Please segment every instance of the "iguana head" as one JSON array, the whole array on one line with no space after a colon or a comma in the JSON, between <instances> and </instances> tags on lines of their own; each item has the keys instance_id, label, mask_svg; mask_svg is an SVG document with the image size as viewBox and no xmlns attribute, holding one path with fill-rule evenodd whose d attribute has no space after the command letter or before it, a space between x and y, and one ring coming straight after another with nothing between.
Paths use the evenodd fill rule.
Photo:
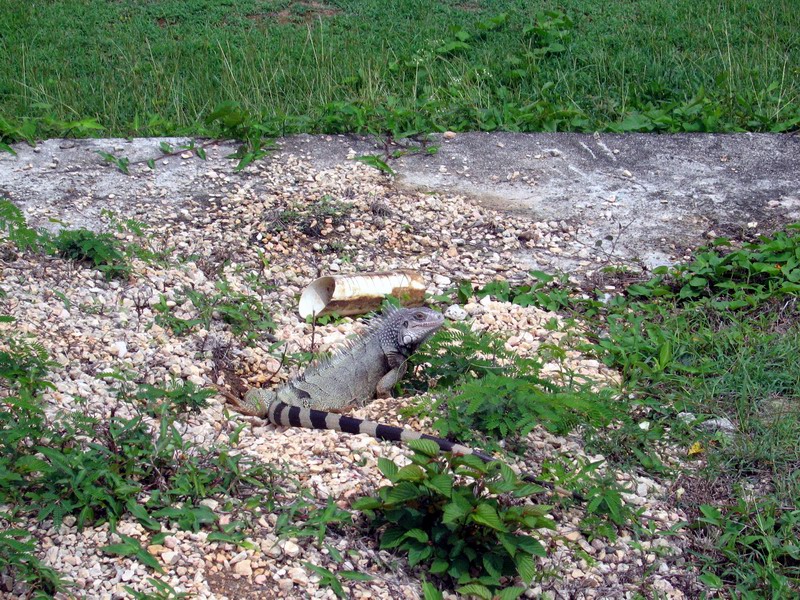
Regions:
<instances>
[{"instance_id":1,"label":"iguana head","mask_svg":"<svg viewBox=\"0 0 800 600\"><path fill-rule=\"evenodd\" d=\"M443 314L428 308L420 307L418 308L406 308L394 309L384 315L385 321L380 330L381 341L384 346L395 347L407 356L411 354L439 328L444 322Z\"/></svg>"}]
</instances>

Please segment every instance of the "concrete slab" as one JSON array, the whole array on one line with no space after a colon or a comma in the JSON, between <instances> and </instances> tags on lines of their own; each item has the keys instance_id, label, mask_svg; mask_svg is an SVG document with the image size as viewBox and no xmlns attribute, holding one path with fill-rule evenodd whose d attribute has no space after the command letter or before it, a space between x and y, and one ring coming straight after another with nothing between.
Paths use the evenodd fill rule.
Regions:
<instances>
[{"instance_id":1,"label":"concrete slab","mask_svg":"<svg viewBox=\"0 0 800 600\"><path fill-rule=\"evenodd\" d=\"M741 239L800 220L800 137L793 135L747 134L723 135L620 135L470 133L437 137L438 153L408 155L391 162L398 174L395 185L468 196L483 205L529 217L531 221L553 221L578 229L576 239L546 267L572 271L588 257L606 256L610 260L654 266L679 260L687 251L718 235ZM48 140L33 148L21 143L14 146L19 155L0 154L0 197L10 198L24 209L33 225L52 226L52 219L74 226L100 227L103 209L135 217L126 211L126 199L174 205L177 212L185 202L199 203L237 188L253 194L266 193L258 176L252 172L234 173L235 161L224 158L236 148L232 143L207 142L207 163L187 153L160 158L159 143L164 140L174 146L189 141L184 139ZM278 140L278 151L266 161L286 160L287 153L302 157L317 171L352 159L353 155L381 152L373 139L356 136L301 136ZM131 175L127 176L101 159L98 150L129 158ZM147 169L145 160L156 157L156 170ZM531 259L530 268L543 267Z\"/></svg>"},{"instance_id":2,"label":"concrete slab","mask_svg":"<svg viewBox=\"0 0 800 600\"><path fill-rule=\"evenodd\" d=\"M633 134L621 135L469 133L444 141L438 155L405 157L400 169L403 184L469 195L486 206L523 213L533 220L564 221L579 227L582 243L626 259L640 258L647 267L670 263L681 248L691 248L716 235L737 238L759 231L771 230L793 220L800 220L800 137L793 135L745 134L727 135L661 135Z\"/></svg>"}]
</instances>

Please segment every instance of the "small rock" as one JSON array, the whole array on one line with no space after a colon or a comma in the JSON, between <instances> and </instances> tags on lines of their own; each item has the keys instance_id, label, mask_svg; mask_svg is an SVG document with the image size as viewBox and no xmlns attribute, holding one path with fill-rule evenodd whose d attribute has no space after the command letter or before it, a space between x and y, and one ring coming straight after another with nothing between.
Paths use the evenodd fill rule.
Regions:
<instances>
[{"instance_id":1,"label":"small rock","mask_svg":"<svg viewBox=\"0 0 800 600\"><path fill-rule=\"evenodd\" d=\"M282 592L286 593L292 590L294 586L293 580L287 578L283 578L278 581L278 587Z\"/></svg>"},{"instance_id":2,"label":"small rock","mask_svg":"<svg viewBox=\"0 0 800 600\"><path fill-rule=\"evenodd\" d=\"M234 572L235 573L243 576L250 577L253 573L250 559L246 559L236 563L233 568Z\"/></svg>"},{"instance_id":3,"label":"small rock","mask_svg":"<svg viewBox=\"0 0 800 600\"><path fill-rule=\"evenodd\" d=\"M719 431L725 433L732 433L736 431L736 427L728 418L722 417L720 418L716 418L705 421L699 424L700 428L706 431Z\"/></svg>"},{"instance_id":4,"label":"small rock","mask_svg":"<svg viewBox=\"0 0 800 600\"><path fill-rule=\"evenodd\" d=\"M582 537L580 532L577 530L573 530L563 535L564 539L565 539L571 542L576 542Z\"/></svg>"},{"instance_id":5,"label":"small rock","mask_svg":"<svg viewBox=\"0 0 800 600\"><path fill-rule=\"evenodd\" d=\"M444 315L447 318L454 321L463 321L468 317L468 313L464 309L458 305L452 305L445 310Z\"/></svg>"},{"instance_id":6,"label":"small rock","mask_svg":"<svg viewBox=\"0 0 800 600\"><path fill-rule=\"evenodd\" d=\"M306 572L301 568L295 568L289 569L287 573L291 579L293 583L298 585L303 586L307 585L309 581Z\"/></svg>"},{"instance_id":7,"label":"small rock","mask_svg":"<svg viewBox=\"0 0 800 600\"><path fill-rule=\"evenodd\" d=\"M202 500L201 499L200 504L207 507L212 511L216 511L219 506L219 502L213 499L209 498L206 498Z\"/></svg>"},{"instance_id":8,"label":"small rock","mask_svg":"<svg viewBox=\"0 0 800 600\"><path fill-rule=\"evenodd\" d=\"M161 554L161 558L164 563L168 565L173 565L177 563L179 556L177 552L173 551L166 551Z\"/></svg>"},{"instance_id":9,"label":"small rock","mask_svg":"<svg viewBox=\"0 0 800 600\"><path fill-rule=\"evenodd\" d=\"M455 132L451 131L445 131L443 134L443 138L447 140L449 140L454 139L457 135Z\"/></svg>"},{"instance_id":10,"label":"small rock","mask_svg":"<svg viewBox=\"0 0 800 600\"><path fill-rule=\"evenodd\" d=\"M451 284L452 280L446 276L436 274L433 279L436 284L442 286L446 286Z\"/></svg>"},{"instance_id":11,"label":"small rock","mask_svg":"<svg viewBox=\"0 0 800 600\"><path fill-rule=\"evenodd\" d=\"M283 550L288 557L295 558L300 554L301 550L299 546L295 543L289 540L284 543Z\"/></svg>"},{"instance_id":12,"label":"small rock","mask_svg":"<svg viewBox=\"0 0 800 600\"><path fill-rule=\"evenodd\" d=\"M127 354L127 347L126 342L121 340L113 343L112 346L112 354L120 358L124 358Z\"/></svg>"}]
</instances>

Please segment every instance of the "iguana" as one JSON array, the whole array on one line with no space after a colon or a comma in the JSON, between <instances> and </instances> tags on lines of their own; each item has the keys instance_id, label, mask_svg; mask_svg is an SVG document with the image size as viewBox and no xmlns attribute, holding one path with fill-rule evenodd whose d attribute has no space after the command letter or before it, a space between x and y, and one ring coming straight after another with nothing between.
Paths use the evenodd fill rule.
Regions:
<instances>
[{"instance_id":1,"label":"iguana","mask_svg":"<svg viewBox=\"0 0 800 600\"><path fill-rule=\"evenodd\" d=\"M381 316L373 318L366 332L336 352L332 357L313 364L302 374L275 391L251 388L242 400L226 392L222 392L240 413L267 419L276 426L334 430L352 434L366 434L385 441L406 441L416 439L426 439L435 442L442 451L463 455L473 455L485 462L494 461L493 457L452 441L404 428L336 414L355 406L362 406L377 397L382 398L391 397L391 390L406 372L408 358L445 322L442 313L426 308L390 308L385 310ZM523 479L545 486L562 495L570 495L581 500L580 494L564 490L550 483L525 475Z\"/></svg>"},{"instance_id":2,"label":"iguana","mask_svg":"<svg viewBox=\"0 0 800 600\"><path fill-rule=\"evenodd\" d=\"M313 364L302 374L275 391L252 388L241 400L225 393L237 412L266 419L275 425L334 430L354 434L366 434L385 441L405 441L413 439L428 439L433 441L444 451L459 454L474 454L485 460L494 459L454 442L403 428L336 414L356 406L362 406L375 398L391 398L391 390L406 372L408 358L445 322L442 313L426 308L396 308L390 307L382 315L372 319L366 332L335 353L332 357Z\"/></svg>"}]
</instances>

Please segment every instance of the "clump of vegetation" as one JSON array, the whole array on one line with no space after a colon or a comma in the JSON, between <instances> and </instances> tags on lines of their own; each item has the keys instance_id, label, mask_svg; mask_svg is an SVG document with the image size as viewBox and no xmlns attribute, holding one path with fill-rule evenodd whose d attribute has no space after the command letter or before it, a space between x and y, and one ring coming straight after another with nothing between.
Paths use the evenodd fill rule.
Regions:
<instances>
[{"instance_id":1,"label":"clump of vegetation","mask_svg":"<svg viewBox=\"0 0 800 600\"><path fill-rule=\"evenodd\" d=\"M361 498L353 504L354 508L364 511L370 521L370 526L381 530L381 548L398 550L407 555L411 566L424 565L429 573L448 587L458 586L457 592L490 599L502 589L504 598L517 598L526 588L511 585L518 578L527 585L537 576L533 557L545 555L546 551L535 532L541 529L554 529L554 522L549 516L550 506L525 503L524 499L541 492L542 487L520 481L510 468L500 463L487 464L472 456L439 457L437 445L427 439L408 442L414 451L410 464L402 467L386 459L379 459L379 469L392 484L379 488L377 498Z\"/></svg>"},{"instance_id":2,"label":"clump of vegetation","mask_svg":"<svg viewBox=\"0 0 800 600\"><path fill-rule=\"evenodd\" d=\"M411 379L412 386L436 392L437 400L431 405L419 403L414 412L432 415L434 428L444 437L479 445L495 451L502 447L506 450L523 452L526 448L525 437L538 425L558 434L564 434L580 424L602 427L625 415L619 410L610 389L600 392L591 390L589 383L574 377L562 384L542 378L539 374L543 363L534 358L523 358L506 349L504 338L493 334L472 332L468 324L457 323L437 333L411 358L412 363L425 365L423 381ZM553 347L543 349L553 358L565 358L563 351Z\"/></svg>"},{"instance_id":3,"label":"clump of vegetation","mask_svg":"<svg viewBox=\"0 0 800 600\"><path fill-rule=\"evenodd\" d=\"M65 259L86 263L99 270L108 278L127 278L131 273L131 268L127 254L122 248L119 240L109 233L98 233L82 228L75 230L63 229L55 236L44 230L35 229L28 226L22 211L8 200L0 199L0 231L5 233L10 243L21 251L33 251L57 255Z\"/></svg>"},{"instance_id":4,"label":"clump of vegetation","mask_svg":"<svg viewBox=\"0 0 800 600\"><path fill-rule=\"evenodd\" d=\"M209 331L214 318L219 318L229 326L233 334L249 343L253 343L265 334L274 330L275 324L269 310L258 297L235 290L225 278L215 284L216 292L212 294L206 294L190 288L185 288L181 295L177 297L175 306L171 307L167 304L166 296L162 295L159 303L152 306L157 313L156 322L161 326L170 328L176 335L185 335L199 326ZM176 309L182 306L189 301L197 314L189 318L178 317L174 313Z\"/></svg>"},{"instance_id":5,"label":"clump of vegetation","mask_svg":"<svg viewBox=\"0 0 800 600\"><path fill-rule=\"evenodd\" d=\"M190 383L163 386L134 386L118 373L119 401L130 404L134 414L126 417L115 409L108 418L98 418L77 412L54 418L45 417L40 394L51 386L45 379L52 365L43 349L28 341L13 338L0 352L0 505L6 506L5 520L33 516L39 521L51 521L56 528L71 514L79 528L109 521L113 529L123 516L131 515L153 534L152 543L163 541L163 520L188 530L211 529L208 540L245 544L244 520L221 524L217 514L199 501L208 497L239 498L246 500L230 503L229 510L275 509L280 491L277 470L231 451L225 444L202 449L182 437L178 421L187 411L201 408L212 391L198 389ZM29 592L45 597L63 588L56 573L42 565L34 556L35 545L17 530L0 533L0 571L9 571L28 585ZM120 536L123 542L105 547L106 552L133 557L160 572L159 562L134 538ZM238 430L230 438L235 444Z\"/></svg>"},{"instance_id":6,"label":"clump of vegetation","mask_svg":"<svg viewBox=\"0 0 800 600\"><path fill-rule=\"evenodd\" d=\"M26 585L31 598L38 600L53 597L56 593L64 589L65 585L56 571L42 564L40 560L35 556L35 544L30 533L22 529L12 528L2 528L0 532L0 576L8 576L12 582L22 582Z\"/></svg>"},{"instance_id":7,"label":"clump of vegetation","mask_svg":"<svg viewBox=\"0 0 800 600\"><path fill-rule=\"evenodd\" d=\"M271 231L297 230L310 237L319 237L323 228L330 226L336 227L344 222L355 206L351 203L340 201L327 195L314 202L303 205L297 204L271 212L266 216L269 220L268 226Z\"/></svg>"},{"instance_id":8,"label":"clump of vegetation","mask_svg":"<svg viewBox=\"0 0 800 600\"><path fill-rule=\"evenodd\" d=\"M537 306L554 306L581 319L590 341L582 347L622 373L629 417L613 428L587 431L590 451L599 451L615 464L635 463L651 472L664 473L675 469L661 460L667 447L683 449L689 459L702 460L681 479L687 490L677 503L692 516L693 545L702 567L701 582L713 589L729 589L744 597L786 597L800 590L799 552L800 520L795 504L800 494L800 477L795 476L800 455L800 412L797 408L800 379L795 360L800 350L800 225L790 225L784 230L734 249L725 238L697 251L693 262L656 270L652 279L628 286L624 294L602 301L565 286L532 298ZM528 300L530 290L495 284L502 297ZM714 418L728 418L733 430L703 429L698 424ZM718 493L703 492L713 486Z\"/></svg>"},{"instance_id":9,"label":"clump of vegetation","mask_svg":"<svg viewBox=\"0 0 800 600\"><path fill-rule=\"evenodd\" d=\"M119 247L119 241L110 234L99 234L83 228L75 230L61 230L52 241L58 255L66 259L87 263L101 271L108 278L124 278L130 276L131 268L123 252Z\"/></svg>"}]
</instances>

